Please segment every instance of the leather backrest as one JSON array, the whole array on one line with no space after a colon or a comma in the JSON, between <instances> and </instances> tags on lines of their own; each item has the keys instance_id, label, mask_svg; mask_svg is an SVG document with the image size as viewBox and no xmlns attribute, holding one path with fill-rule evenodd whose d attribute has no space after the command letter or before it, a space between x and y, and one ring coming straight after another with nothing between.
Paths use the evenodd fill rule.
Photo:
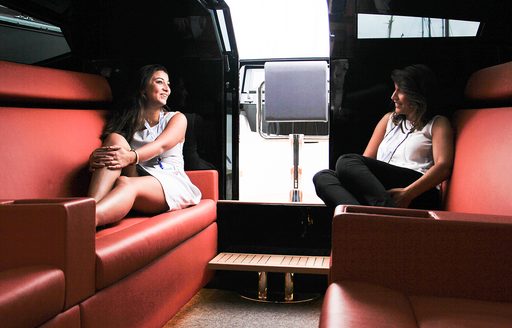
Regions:
<instances>
[{"instance_id":1,"label":"leather backrest","mask_svg":"<svg viewBox=\"0 0 512 328\"><path fill-rule=\"evenodd\" d=\"M20 101L24 103L39 104L88 103L106 103L111 102L112 96L110 87L106 79L98 75L62 70L48 68L30 65L20 64L4 61L0 61L0 101L10 101L15 102Z\"/></svg>"},{"instance_id":2,"label":"leather backrest","mask_svg":"<svg viewBox=\"0 0 512 328\"><path fill-rule=\"evenodd\" d=\"M9 107L0 107L0 151L1 155L0 194L0 199L41 198L70 197L85 196L90 176L87 166L89 154L101 144L100 136L104 123L104 112L97 110L75 110Z\"/></svg>"},{"instance_id":3,"label":"leather backrest","mask_svg":"<svg viewBox=\"0 0 512 328\"><path fill-rule=\"evenodd\" d=\"M512 202L510 201L512 193L512 117L512 104L512 62L483 69L474 73L468 81L465 92L467 99L480 104L484 103L493 104L484 108L461 110L455 113L453 121L456 136L454 169L447 188L445 208L450 211L493 214L502 215L512 215Z\"/></svg>"},{"instance_id":4,"label":"leather backrest","mask_svg":"<svg viewBox=\"0 0 512 328\"><path fill-rule=\"evenodd\" d=\"M453 121L456 132L455 157L453 172L448 184L445 208L450 211L504 215L512 215L512 127L512 107L463 110L457 112Z\"/></svg>"},{"instance_id":5,"label":"leather backrest","mask_svg":"<svg viewBox=\"0 0 512 328\"><path fill-rule=\"evenodd\" d=\"M87 169L88 158L92 150L100 145L99 137L103 128L105 112L99 109L84 109L87 105L111 102L111 94L109 84L102 76L33 66L0 61L0 152L1 156L0 191L0 199L43 198L82 196L86 194L90 174ZM82 109L75 109L77 104Z\"/></svg>"},{"instance_id":6,"label":"leather backrest","mask_svg":"<svg viewBox=\"0 0 512 328\"><path fill-rule=\"evenodd\" d=\"M485 101L494 102L498 102L507 101L512 102L512 62L505 63L485 68L473 73L468 80L465 90L465 97L469 100L477 101L481 102Z\"/></svg>"}]
</instances>

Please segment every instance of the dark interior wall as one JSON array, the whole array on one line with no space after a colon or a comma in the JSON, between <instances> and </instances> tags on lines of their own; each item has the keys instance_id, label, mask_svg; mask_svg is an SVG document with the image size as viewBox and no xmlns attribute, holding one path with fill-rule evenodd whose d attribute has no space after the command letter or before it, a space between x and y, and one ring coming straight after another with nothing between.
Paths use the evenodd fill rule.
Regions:
<instances>
[{"instance_id":1,"label":"dark interior wall","mask_svg":"<svg viewBox=\"0 0 512 328\"><path fill-rule=\"evenodd\" d=\"M330 231L332 220L332 211L324 206L313 206L297 204L284 205L280 204L235 203L236 204L219 202L218 207L219 243L218 247L220 252L240 252L286 254L302 254L322 256L328 255L330 251Z\"/></svg>"},{"instance_id":2,"label":"dark interior wall","mask_svg":"<svg viewBox=\"0 0 512 328\"><path fill-rule=\"evenodd\" d=\"M221 145L224 139L221 120L223 119L223 102L222 98L223 92L222 88L223 84L223 61L213 60L186 59L179 62L181 66L174 71L180 78L183 84L183 89L178 92L185 92L185 95L176 95L169 104L171 108L177 108L181 111L195 114L195 136L197 140L198 152L199 156L211 164L216 168L220 169L224 159L220 150ZM183 103L174 105L173 101L181 99Z\"/></svg>"},{"instance_id":3,"label":"dark interior wall","mask_svg":"<svg viewBox=\"0 0 512 328\"><path fill-rule=\"evenodd\" d=\"M331 31L335 36L331 45L331 62L345 59L347 68L341 91L331 87L331 104L336 104L332 111L330 133L330 168L334 167L336 160L341 154L363 152L376 124L383 114L393 109L390 97L394 88L389 75L393 69L413 64L422 63L431 67L438 76L439 87L437 95L441 113L450 117L454 110L465 106L463 93L466 81L470 74L478 69L511 60L510 43L510 23L505 14L492 11L492 3L477 2L484 7L477 11L475 5L476 1L471 1L466 5L460 1L439 3L435 0L428 6L425 1L410 3L396 0L388 1L387 13L391 13L426 17L430 14L434 17L470 17L481 21L485 32L474 38L392 39L357 39L357 11L377 13L374 1L341 0L332 2L331 11ZM340 91L343 100L341 106L333 100ZM455 11L452 6L459 6L460 11ZM489 12L496 16L490 21ZM510 12L510 5L507 5L505 12ZM490 2L504 4L501 0ZM331 65L331 76L333 76L333 65Z\"/></svg>"},{"instance_id":4,"label":"dark interior wall","mask_svg":"<svg viewBox=\"0 0 512 328\"><path fill-rule=\"evenodd\" d=\"M222 107L223 62L210 15L206 9L188 4L183 1L159 1L150 5L146 5L112 1L98 12L98 7L90 7L77 18L84 23L84 27L77 24L71 28L71 39L74 46L75 55L83 58L88 71L105 75L108 79L113 90L114 99L122 95L127 81L140 66L152 63L163 64L169 71L172 92L168 104L171 109L194 115L188 116L190 127L194 129L194 150L200 158L210 164L205 166L187 165L187 169L214 168L222 169L222 134L221 124L224 111ZM85 42L80 41L80 36L84 36ZM100 13L98 17L91 17ZM190 160L186 164L193 164Z\"/></svg>"}]
</instances>

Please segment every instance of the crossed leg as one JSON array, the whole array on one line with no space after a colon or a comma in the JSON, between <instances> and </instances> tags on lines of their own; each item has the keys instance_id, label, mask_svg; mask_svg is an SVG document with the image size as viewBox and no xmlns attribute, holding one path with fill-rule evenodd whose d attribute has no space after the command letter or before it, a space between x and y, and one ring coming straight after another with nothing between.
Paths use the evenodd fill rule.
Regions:
<instances>
[{"instance_id":1,"label":"crossed leg","mask_svg":"<svg viewBox=\"0 0 512 328\"><path fill-rule=\"evenodd\" d=\"M151 176L137 176L135 166L131 166L121 170L119 169L115 170L104 168L97 169L93 172L88 195L96 200L96 226L103 225L117 221L125 217L132 208L147 213L157 213L162 212L168 209L163 190L157 179ZM125 138L118 134L112 132L105 140L103 144L105 146L119 145L120 147L131 148Z\"/></svg>"}]
</instances>

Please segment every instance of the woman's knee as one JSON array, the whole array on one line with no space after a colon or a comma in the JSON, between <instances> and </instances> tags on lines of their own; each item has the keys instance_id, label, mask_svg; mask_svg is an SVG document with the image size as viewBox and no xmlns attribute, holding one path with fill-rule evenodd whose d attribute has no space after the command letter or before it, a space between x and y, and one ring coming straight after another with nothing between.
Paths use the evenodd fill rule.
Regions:
<instances>
[{"instance_id":1,"label":"woman's knee","mask_svg":"<svg viewBox=\"0 0 512 328\"><path fill-rule=\"evenodd\" d=\"M314 175L312 179L315 186L316 187L324 184L326 180L333 179L331 178L335 177L335 173L331 170L329 169L325 169L318 172Z\"/></svg>"},{"instance_id":2,"label":"woman's knee","mask_svg":"<svg viewBox=\"0 0 512 328\"><path fill-rule=\"evenodd\" d=\"M142 177L137 176L133 177L121 175L117 179L115 183L115 188L123 189L124 192L131 193L136 197L140 196L153 194L158 195L163 194L163 190L160 188L156 188L159 183L156 179L150 176Z\"/></svg>"},{"instance_id":3,"label":"woman's knee","mask_svg":"<svg viewBox=\"0 0 512 328\"><path fill-rule=\"evenodd\" d=\"M118 177L115 182L115 187L121 187L126 188L131 186L134 178L122 175Z\"/></svg>"},{"instance_id":4,"label":"woman's knee","mask_svg":"<svg viewBox=\"0 0 512 328\"><path fill-rule=\"evenodd\" d=\"M359 154L351 153L342 155L337 159L336 166L340 166L338 165L346 163L355 162L353 161L359 162L363 161L363 156Z\"/></svg>"},{"instance_id":5,"label":"woman's knee","mask_svg":"<svg viewBox=\"0 0 512 328\"><path fill-rule=\"evenodd\" d=\"M103 141L103 145L106 146L111 145L115 145L128 146L129 148L129 144L127 141L125 137L120 134L116 133L111 133L107 135Z\"/></svg>"},{"instance_id":6,"label":"woman's knee","mask_svg":"<svg viewBox=\"0 0 512 328\"><path fill-rule=\"evenodd\" d=\"M364 158L362 155L349 153L351 154L345 154L339 157L336 163L336 171L338 175L343 175L349 171L355 165L360 165L364 163Z\"/></svg>"}]
</instances>

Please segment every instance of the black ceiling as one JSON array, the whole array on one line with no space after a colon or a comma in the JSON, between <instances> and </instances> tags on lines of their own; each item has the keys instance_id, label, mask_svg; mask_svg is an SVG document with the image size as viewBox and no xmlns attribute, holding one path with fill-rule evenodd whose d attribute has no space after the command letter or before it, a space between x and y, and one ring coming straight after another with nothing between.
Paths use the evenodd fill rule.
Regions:
<instances>
[{"instance_id":1,"label":"black ceiling","mask_svg":"<svg viewBox=\"0 0 512 328\"><path fill-rule=\"evenodd\" d=\"M225 5L222 0L155 0L135 3L123 0L1 0L0 3L61 27L74 53L86 58L141 56L148 52L179 56L181 51L191 47L182 35L178 35L175 18L196 16L211 17L205 7L220 7ZM326 0L329 5L332 20L352 15L356 12L375 12L417 16L475 20L483 22L485 28L480 37L504 43L512 43L512 0ZM196 40L195 46L203 50L213 43L214 31L207 31L201 40Z\"/></svg>"},{"instance_id":2,"label":"black ceiling","mask_svg":"<svg viewBox=\"0 0 512 328\"><path fill-rule=\"evenodd\" d=\"M330 6L331 12L336 13L344 12L347 8L356 6L365 10L372 9L376 11L383 8L388 8L390 14L461 19L487 21L493 19L508 19L512 11L512 1L508 0L326 0ZM139 10L157 13L163 8L170 9L174 16L185 14L198 14L204 10L202 6L223 6L223 0L182 0L137 2L132 5L131 1L117 0L27 0L23 1L11 0L0 0L0 3L54 23L65 24L73 24L75 18L90 12L99 12L98 9L113 8L126 12L128 10Z\"/></svg>"}]
</instances>

